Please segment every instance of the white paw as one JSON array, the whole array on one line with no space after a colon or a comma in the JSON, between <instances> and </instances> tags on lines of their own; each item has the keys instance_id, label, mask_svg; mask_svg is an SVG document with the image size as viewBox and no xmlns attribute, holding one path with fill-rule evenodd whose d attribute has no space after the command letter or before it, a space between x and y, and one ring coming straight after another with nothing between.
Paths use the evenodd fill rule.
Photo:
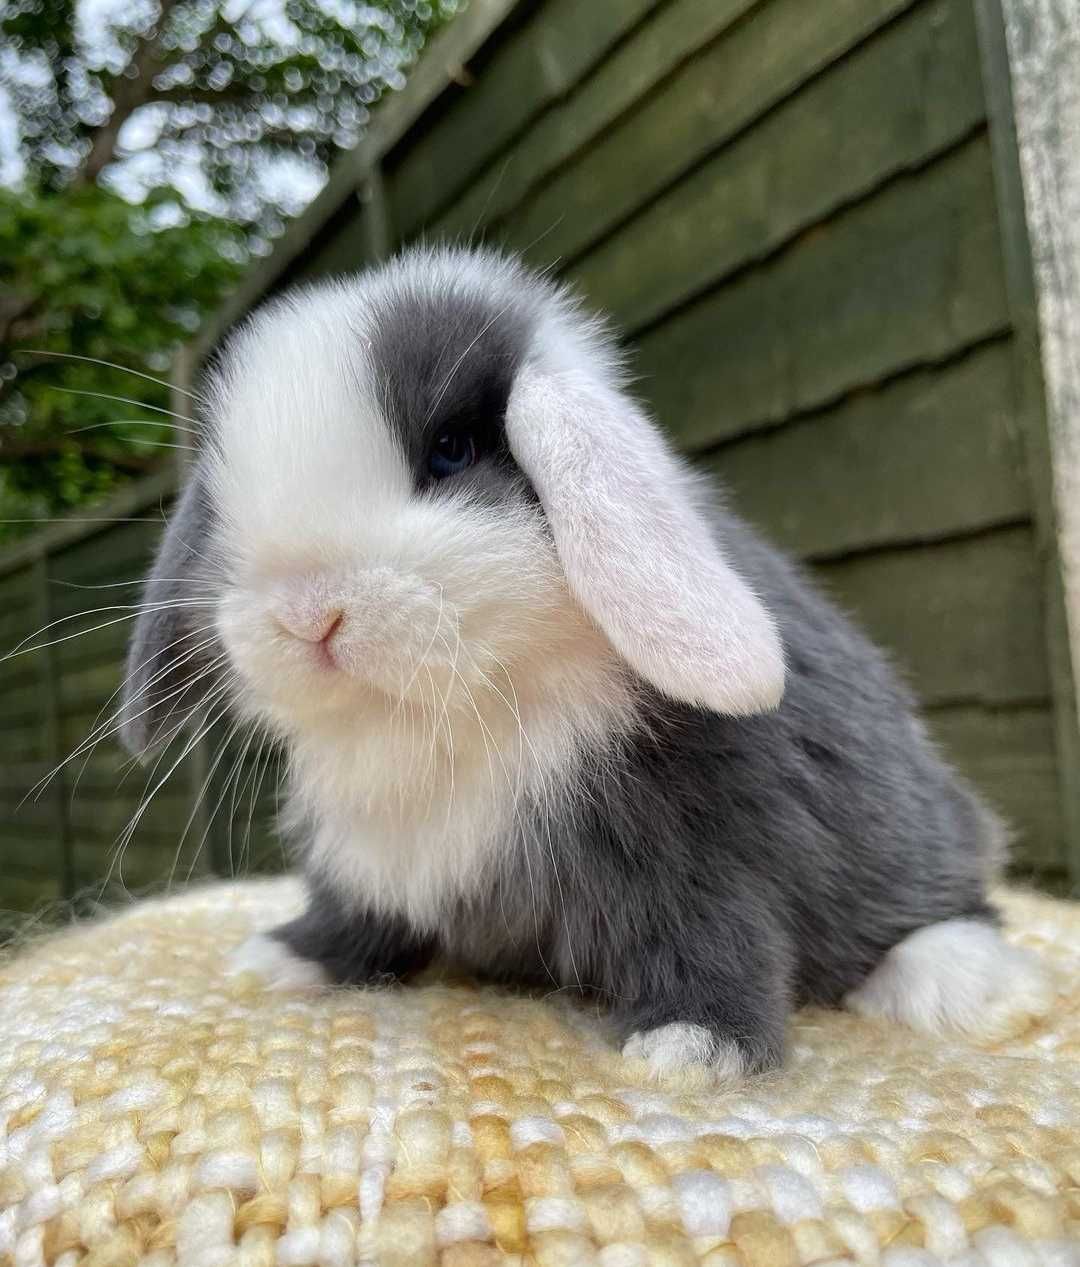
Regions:
<instances>
[{"instance_id":1,"label":"white paw","mask_svg":"<svg viewBox=\"0 0 1080 1267\"><path fill-rule=\"evenodd\" d=\"M670 1023L665 1025L633 1034L625 1043L622 1052L625 1058L645 1061L653 1072L659 1075L674 1073L697 1066L707 1066L716 1077L725 1082L736 1082L746 1074L746 1062L735 1042L718 1037L705 1027L684 1023Z\"/></svg>"},{"instance_id":2,"label":"white paw","mask_svg":"<svg viewBox=\"0 0 1080 1267\"><path fill-rule=\"evenodd\" d=\"M847 1006L861 1015L888 1018L924 1032L943 1034L951 1031L975 1039L994 1042L1020 1032L1051 1009L1056 994L1045 968L1035 954L1008 944L996 929L980 920L954 919L920 929L895 946L864 982L844 999Z\"/></svg>"},{"instance_id":3,"label":"white paw","mask_svg":"<svg viewBox=\"0 0 1080 1267\"><path fill-rule=\"evenodd\" d=\"M264 934L254 934L229 954L226 963L226 974L231 976L252 973L259 977L266 989L280 991L312 989L329 983L329 978L320 964L296 956L283 942Z\"/></svg>"}]
</instances>

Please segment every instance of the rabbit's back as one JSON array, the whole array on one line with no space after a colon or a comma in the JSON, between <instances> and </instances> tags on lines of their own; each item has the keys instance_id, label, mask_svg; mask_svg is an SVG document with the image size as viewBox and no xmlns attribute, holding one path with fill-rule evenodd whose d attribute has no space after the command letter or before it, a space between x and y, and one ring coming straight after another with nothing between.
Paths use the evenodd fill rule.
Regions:
<instances>
[{"instance_id":1,"label":"rabbit's back","mask_svg":"<svg viewBox=\"0 0 1080 1267\"><path fill-rule=\"evenodd\" d=\"M987 916L986 889L1002 855L1003 826L939 754L914 711L913 698L885 657L818 589L802 569L727 512L717 512L717 529L731 562L774 614L784 639L788 672L784 700L776 713L737 719L648 696L642 725L613 752L584 765L573 793L524 818L517 847L482 894L448 920L448 940L469 962L509 977L571 984L603 973L608 956L631 953L636 929L701 926L701 957L707 956L710 919L729 918L734 901L773 952L791 959L791 991L799 998L835 1003L858 984L892 946L923 925L959 916Z\"/></svg>"}]
</instances>

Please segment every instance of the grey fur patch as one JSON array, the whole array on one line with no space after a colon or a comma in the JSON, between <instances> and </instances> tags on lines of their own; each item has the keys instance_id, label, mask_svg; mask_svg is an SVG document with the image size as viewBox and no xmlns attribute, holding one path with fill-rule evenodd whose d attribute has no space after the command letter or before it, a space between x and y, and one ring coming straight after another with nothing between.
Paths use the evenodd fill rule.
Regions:
<instances>
[{"instance_id":1,"label":"grey fur patch","mask_svg":"<svg viewBox=\"0 0 1080 1267\"><path fill-rule=\"evenodd\" d=\"M580 991L607 1002L624 1036L675 1022L705 1026L721 1040L737 1042L749 1071L771 1068L781 1060L787 1016L796 1003L838 1004L910 931L955 917L994 919L985 886L999 849L1001 825L942 761L913 712L913 701L882 655L817 591L804 572L726 511L717 509L717 526L729 557L780 621L788 656L788 690L777 713L733 719L649 697L640 730L613 751L593 753L561 797L520 810L525 827L487 889L446 911L437 940L448 955L497 980ZM342 966L342 909L316 886L310 911L287 934L291 945L326 964ZM349 946L379 947L379 954L350 956L346 979L362 981L406 953L382 916L354 909Z\"/></svg>"},{"instance_id":2,"label":"grey fur patch","mask_svg":"<svg viewBox=\"0 0 1080 1267\"><path fill-rule=\"evenodd\" d=\"M155 561L144 585L141 601L147 605L137 620L129 646L120 709L120 739L133 754L143 756L178 733L180 729L198 715L219 678L213 663L220 648L210 628L212 597L220 583L219 577L207 575L206 555L212 515L202 478L196 470L190 477L171 512Z\"/></svg>"},{"instance_id":3,"label":"grey fur patch","mask_svg":"<svg viewBox=\"0 0 1080 1267\"><path fill-rule=\"evenodd\" d=\"M500 308L495 302L463 289L421 290L404 284L381 302L373 314L371 362L380 402L421 487L427 480L426 460L435 436L442 430L465 429L476 433L483 453L505 464L512 462L505 439L504 416L515 374L529 346L535 318L527 299Z\"/></svg>"}]
</instances>

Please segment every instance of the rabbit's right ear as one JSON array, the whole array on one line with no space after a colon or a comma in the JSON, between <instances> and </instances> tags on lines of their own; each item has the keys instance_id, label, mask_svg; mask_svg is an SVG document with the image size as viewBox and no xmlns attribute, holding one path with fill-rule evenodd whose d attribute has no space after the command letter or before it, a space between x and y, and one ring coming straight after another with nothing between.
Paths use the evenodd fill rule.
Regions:
<instances>
[{"instance_id":1,"label":"rabbit's right ear","mask_svg":"<svg viewBox=\"0 0 1080 1267\"><path fill-rule=\"evenodd\" d=\"M120 738L131 753L141 758L179 731L184 721L197 714L214 683L211 597L206 583L201 578L208 534L208 508L203 481L197 471L192 474L174 506L141 597L141 607L129 645L120 712Z\"/></svg>"},{"instance_id":2,"label":"rabbit's right ear","mask_svg":"<svg viewBox=\"0 0 1080 1267\"><path fill-rule=\"evenodd\" d=\"M628 395L588 376L547 372L527 364L518 371L506 414L507 435L514 457L535 488L543 506L571 592L620 655L644 680L674 699L730 715L748 715L777 708L783 695L785 671L782 643L771 614L727 560L713 526L697 506L696 480L667 444L658 429Z\"/></svg>"}]
</instances>

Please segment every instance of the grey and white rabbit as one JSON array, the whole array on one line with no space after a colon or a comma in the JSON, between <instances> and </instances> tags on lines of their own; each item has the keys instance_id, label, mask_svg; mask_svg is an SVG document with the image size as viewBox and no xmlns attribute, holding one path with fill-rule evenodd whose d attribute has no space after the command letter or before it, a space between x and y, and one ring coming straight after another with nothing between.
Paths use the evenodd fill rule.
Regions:
<instances>
[{"instance_id":1,"label":"grey and white rabbit","mask_svg":"<svg viewBox=\"0 0 1080 1267\"><path fill-rule=\"evenodd\" d=\"M310 891L306 914L235 953L233 968L259 970L273 986L372 981L409 974L441 950L489 978L591 991L608 1002L626 1051L664 1071L703 1061L730 1078L779 1063L788 1015L799 1003L842 1004L928 1029L996 1037L1049 1006L1049 989L1036 959L1002 940L986 893L1003 855L1000 824L939 757L884 657L815 589L797 565L758 538L672 450L630 394L610 337L557 286L496 253L426 248L350 279L296 291L265 306L230 341L211 380L201 453L167 529L130 652L126 741L140 753L213 699L271 730L288 751L288 827ZM213 625L185 597L194 582L213 595Z\"/></svg>"}]
</instances>

